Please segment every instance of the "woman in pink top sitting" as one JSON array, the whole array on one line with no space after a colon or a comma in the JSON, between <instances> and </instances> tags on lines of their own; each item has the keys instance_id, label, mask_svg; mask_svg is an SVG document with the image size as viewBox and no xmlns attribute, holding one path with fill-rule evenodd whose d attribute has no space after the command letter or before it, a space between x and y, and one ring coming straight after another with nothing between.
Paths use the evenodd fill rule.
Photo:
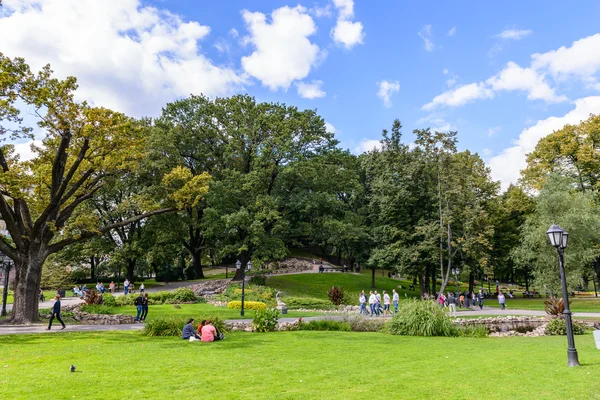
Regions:
<instances>
[{"instance_id":1,"label":"woman in pink top sitting","mask_svg":"<svg viewBox=\"0 0 600 400\"><path fill-rule=\"evenodd\" d=\"M212 324L211 320L207 320L205 325L201 328L201 340L204 342L211 342L224 339L224 335L220 334Z\"/></svg>"}]
</instances>

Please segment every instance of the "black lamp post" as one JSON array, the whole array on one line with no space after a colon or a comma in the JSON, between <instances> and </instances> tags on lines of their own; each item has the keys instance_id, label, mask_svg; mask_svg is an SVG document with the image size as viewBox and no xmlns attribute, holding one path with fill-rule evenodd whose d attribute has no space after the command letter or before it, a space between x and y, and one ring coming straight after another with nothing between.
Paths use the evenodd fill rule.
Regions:
<instances>
[{"instance_id":1,"label":"black lamp post","mask_svg":"<svg viewBox=\"0 0 600 400\"><path fill-rule=\"evenodd\" d=\"M568 238L568 233L559 226L554 224L553 223L547 232L551 245L556 248L558 255L562 289L564 308L563 313L566 325L568 344L568 348L567 352L568 358L568 366L580 366L578 359L578 354L575 346L570 307L569 306L568 294L564 266L564 250L567 246Z\"/></svg>"},{"instance_id":2,"label":"black lamp post","mask_svg":"<svg viewBox=\"0 0 600 400\"><path fill-rule=\"evenodd\" d=\"M459 291L458 276L460 273L460 272L459 268L454 269L454 267L451 271L455 278L456 284L456 291L458 296Z\"/></svg>"},{"instance_id":3,"label":"black lamp post","mask_svg":"<svg viewBox=\"0 0 600 400\"><path fill-rule=\"evenodd\" d=\"M9 276L12 265L11 259L4 253L0 252L0 263L2 267L4 274L3 290L2 299L2 308L0 314L0 316L7 316L7 311L6 309L8 292L9 280Z\"/></svg>"},{"instance_id":4,"label":"black lamp post","mask_svg":"<svg viewBox=\"0 0 600 400\"><path fill-rule=\"evenodd\" d=\"M252 266L252 262L248 261L246 268L242 268L242 263L238 260L237 260L235 265L237 270L241 269L242 273L242 294L241 307L241 311L240 315L244 317L244 308L245 288L245 278L246 270L248 271L250 270Z\"/></svg>"}]
</instances>

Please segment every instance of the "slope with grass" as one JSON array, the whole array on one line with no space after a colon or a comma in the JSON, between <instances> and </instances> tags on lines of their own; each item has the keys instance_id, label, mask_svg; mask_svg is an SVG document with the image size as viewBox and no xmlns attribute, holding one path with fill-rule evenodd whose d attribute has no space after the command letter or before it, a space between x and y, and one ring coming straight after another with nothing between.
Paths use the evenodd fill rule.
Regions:
<instances>
[{"instance_id":1,"label":"slope with grass","mask_svg":"<svg viewBox=\"0 0 600 400\"><path fill-rule=\"evenodd\" d=\"M262 334L250 333L230 333L224 341L209 344L183 341L178 338L147 338L136 332L100 333L60 333L48 335L21 335L1 337L0 399L73 398L92 382L99 391L94 395L106 399L119 399L123 397L173 399L204 397L231 399L356 399L379 398L428 399L450 398L521 399L599 399L597 387L593 384L600 376L600 352L594 348L592 334L576 337L582 368L566 368L566 341L564 337L456 338L399 337L376 333L298 331ZM377 373L365 371L366 365L376 366ZM69 373L70 364L75 364L78 372Z\"/></svg>"},{"instance_id":2,"label":"slope with grass","mask_svg":"<svg viewBox=\"0 0 600 400\"><path fill-rule=\"evenodd\" d=\"M302 297L324 299L328 299L327 292L332 286L340 286L344 288L346 293L345 297L347 304L358 304L358 297L361 290L365 290L368 294L371 284L371 276L366 274L344 273L313 273L311 274L300 274L276 276L269 277L267 281L267 286L273 287L283 292L284 296L295 297ZM397 290L402 299L405 295L411 297L418 296L418 292L406 289L406 284L403 284L404 289L397 288L402 282L397 280L378 276L375 281L377 290L381 293L384 290L391 294L393 289Z\"/></svg>"}]
</instances>

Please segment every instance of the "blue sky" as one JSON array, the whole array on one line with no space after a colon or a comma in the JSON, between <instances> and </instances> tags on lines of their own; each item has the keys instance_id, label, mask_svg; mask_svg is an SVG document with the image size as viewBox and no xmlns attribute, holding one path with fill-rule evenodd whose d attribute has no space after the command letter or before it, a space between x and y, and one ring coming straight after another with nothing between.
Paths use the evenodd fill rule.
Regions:
<instances>
[{"instance_id":1,"label":"blue sky","mask_svg":"<svg viewBox=\"0 0 600 400\"><path fill-rule=\"evenodd\" d=\"M5 0L0 16L0 51L10 56L23 56L36 69L49 61L59 76L76 75L81 83L81 98L135 115L156 116L164 103L194 92L215 96L248 93L263 101L285 102L303 108L316 108L335 132L343 147L356 153L373 147L379 138L381 129L389 127L395 118L402 120L406 143L412 142L412 129L428 127L459 132L460 147L479 152L490 165L494 178L502 181L504 187L517 179L526 153L532 150L538 139L567 123L576 123L592 112L600 112L598 73L600 66L600 35L596 17L600 14L600 1L526 1L367 1L337 0L301 2L269 1L113 0Z\"/></svg>"}]
</instances>

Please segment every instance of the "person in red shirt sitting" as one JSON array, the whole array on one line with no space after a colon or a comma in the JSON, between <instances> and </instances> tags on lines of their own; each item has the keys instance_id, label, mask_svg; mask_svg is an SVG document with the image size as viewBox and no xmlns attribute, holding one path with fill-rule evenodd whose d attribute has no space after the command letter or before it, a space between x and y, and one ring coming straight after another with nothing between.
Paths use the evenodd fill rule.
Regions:
<instances>
[{"instance_id":1,"label":"person in red shirt sitting","mask_svg":"<svg viewBox=\"0 0 600 400\"><path fill-rule=\"evenodd\" d=\"M204 342L211 342L224 339L224 335L220 334L212 324L211 320L207 320L205 324L201 329L201 340Z\"/></svg>"}]
</instances>

